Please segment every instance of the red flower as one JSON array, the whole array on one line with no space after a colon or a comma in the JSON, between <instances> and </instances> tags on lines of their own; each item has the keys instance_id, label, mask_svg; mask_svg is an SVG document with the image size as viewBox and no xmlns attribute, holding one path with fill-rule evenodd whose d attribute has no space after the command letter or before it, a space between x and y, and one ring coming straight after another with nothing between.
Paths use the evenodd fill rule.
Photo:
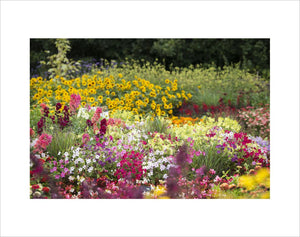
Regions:
<instances>
[{"instance_id":1,"label":"red flower","mask_svg":"<svg viewBox=\"0 0 300 237\"><path fill-rule=\"evenodd\" d=\"M33 185L32 184L32 189L34 189L35 190L40 188L41 187L37 184Z\"/></svg>"},{"instance_id":2,"label":"red flower","mask_svg":"<svg viewBox=\"0 0 300 237\"><path fill-rule=\"evenodd\" d=\"M42 191L46 193L47 193L51 190L47 187L43 187Z\"/></svg>"}]
</instances>

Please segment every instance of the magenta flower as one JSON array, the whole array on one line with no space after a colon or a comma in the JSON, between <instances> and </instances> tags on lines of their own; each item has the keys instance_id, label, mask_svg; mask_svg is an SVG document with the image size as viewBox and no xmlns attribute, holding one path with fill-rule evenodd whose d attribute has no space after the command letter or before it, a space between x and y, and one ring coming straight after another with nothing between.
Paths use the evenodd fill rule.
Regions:
<instances>
[{"instance_id":1,"label":"magenta flower","mask_svg":"<svg viewBox=\"0 0 300 237\"><path fill-rule=\"evenodd\" d=\"M209 173L213 175L217 172L213 169L210 169L209 172Z\"/></svg>"},{"instance_id":2,"label":"magenta flower","mask_svg":"<svg viewBox=\"0 0 300 237\"><path fill-rule=\"evenodd\" d=\"M58 174L54 177L57 179L61 178L60 177L60 175Z\"/></svg>"}]
</instances>

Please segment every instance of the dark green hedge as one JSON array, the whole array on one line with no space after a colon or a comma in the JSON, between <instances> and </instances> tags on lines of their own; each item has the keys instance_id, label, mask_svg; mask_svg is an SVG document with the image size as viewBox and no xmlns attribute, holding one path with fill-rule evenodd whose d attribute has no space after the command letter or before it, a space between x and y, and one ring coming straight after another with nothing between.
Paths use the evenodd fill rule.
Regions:
<instances>
[{"instance_id":1,"label":"dark green hedge","mask_svg":"<svg viewBox=\"0 0 300 237\"><path fill-rule=\"evenodd\" d=\"M156 58L168 68L172 65L180 67L186 67L192 64L201 64L204 66L214 64L221 67L227 65L241 62L241 67L249 69L253 72L258 72L265 77L269 77L270 59L270 39L70 39L72 49L68 56L73 59L92 58L98 59L102 58L110 60L112 59L120 62L126 58L131 59L144 59L148 61L153 62ZM31 67L37 66L40 60L45 60L46 54L42 51L49 50L54 54L56 51L54 44L55 39L31 39L30 44L30 51Z\"/></svg>"}]
</instances>

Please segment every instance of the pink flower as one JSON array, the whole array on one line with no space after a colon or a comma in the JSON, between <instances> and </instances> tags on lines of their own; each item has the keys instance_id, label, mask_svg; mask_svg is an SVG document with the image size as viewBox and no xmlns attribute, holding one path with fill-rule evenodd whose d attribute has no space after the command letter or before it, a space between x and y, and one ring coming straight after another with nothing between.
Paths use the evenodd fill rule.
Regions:
<instances>
[{"instance_id":1,"label":"pink flower","mask_svg":"<svg viewBox=\"0 0 300 237\"><path fill-rule=\"evenodd\" d=\"M35 134L34 130L31 128L30 129L30 137L33 137Z\"/></svg>"},{"instance_id":2,"label":"pink flower","mask_svg":"<svg viewBox=\"0 0 300 237\"><path fill-rule=\"evenodd\" d=\"M214 180L214 182L221 182L222 180L222 178L221 178L217 175Z\"/></svg>"},{"instance_id":3,"label":"pink flower","mask_svg":"<svg viewBox=\"0 0 300 237\"><path fill-rule=\"evenodd\" d=\"M79 107L81 99L80 95L72 94L70 97L70 109L71 113L75 113L77 108Z\"/></svg>"},{"instance_id":4,"label":"pink flower","mask_svg":"<svg viewBox=\"0 0 300 237\"><path fill-rule=\"evenodd\" d=\"M42 134L38 139L38 140L35 145L34 147L37 148L33 151L38 152L42 153L51 142L52 140L52 136L47 134Z\"/></svg>"},{"instance_id":5,"label":"pink flower","mask_svg":"<svg viewBox=\"0 0 300 237\"><path fill-rule=\"evenodd\" d=\"M90 138L89 134L85 134L87 133L83 134L82 139L82 143L85 144L90 140Z\"/></svg>"},{"instance_id":6,"label":"pink flower","mask_svg":"<svg viewBox=\"0 0 300 237\"><path fill-rule=\"evenodd\" d=\"M217 172L213 169L210 169L209 172L209 173L213 175Z\"/></svg>"}]
</instances>

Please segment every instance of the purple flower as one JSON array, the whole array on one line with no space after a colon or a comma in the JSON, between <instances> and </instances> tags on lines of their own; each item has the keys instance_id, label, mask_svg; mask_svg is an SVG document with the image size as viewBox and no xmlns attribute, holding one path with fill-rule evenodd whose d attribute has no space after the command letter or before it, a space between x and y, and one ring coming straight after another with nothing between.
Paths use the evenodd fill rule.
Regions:
<instances>
[{"instance_id":1,"label":"purple flower","mask_svg":"<svg viewBox=\"0 0 300 237\"><path fill-rule=\"evenodd\" d=\"M55 176L56 179L59 179L60 177L59 173L58 175Z\"/></svg>"},{"instance_id":2,"label":"purple flower","mask_svg":"<svg viewBox=\"0 0 300 237\"><path fill-rule=\"evenodd\" d=\"M61 177L65 177L65 173L63 171L61 174Z\"/></svg>"},{"instance_id":3,"label":"purple flower","mask_svg":"<svg viewBox=\"0 0 300 237\"><path fill-rule=\"evenodd\" d=\"M204 164L203 166L196 170L196 173L199 175L204 175L206 171L206 167Z\"/></svg>"},{"instance_id":4,"label":"purple flower","mask_svg":"<svg viewBox=\"0 0 300 237\"><path fill-rule=\"evenodd\" d=\"M238 159L236 153L233 158L231 160L232 162L236 162Z\"/></svg>"}]
</instances>

